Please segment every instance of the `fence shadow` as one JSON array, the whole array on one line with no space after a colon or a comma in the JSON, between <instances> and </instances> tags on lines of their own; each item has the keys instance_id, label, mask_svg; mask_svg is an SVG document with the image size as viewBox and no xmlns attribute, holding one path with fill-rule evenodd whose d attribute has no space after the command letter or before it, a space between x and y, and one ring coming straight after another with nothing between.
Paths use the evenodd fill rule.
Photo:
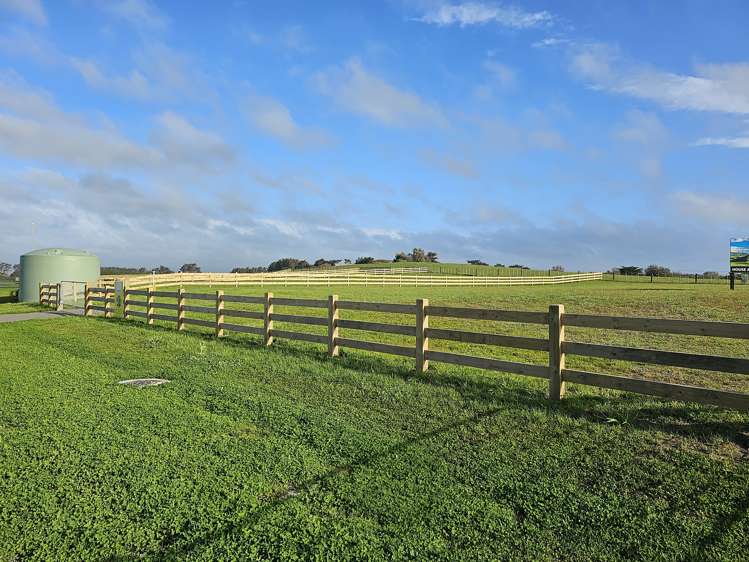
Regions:
<instances>
[{"instance_id":1,"label":"fence shadow","mask_svg":"<svg viewBox=\"0 0 749 562\"><path fill-rule=\"evenodd\" d=\"M502 379L508 375L464 368L461 373L454 372L452 367L441 365L422 376L414 372L412 359L381 357L343 350L341 357L333 359L313 344L280 341L278 347L265 349L269 353L278 353L316 362L318 366L359 372L364 377L368 371L378 375L440 387L454 391L481 411L469 417L462 418L410 437L381 450L361 454L316 476L300 482L289 483L286 487L262 496L259 507L245 517L227 522L216 529L181 543L173 536L164 538L158 557L178 559L185 557L212 543L239 539L247 528L257 523L267 514L288 502L303 498L305 493L334 485L335 478L347 475L437 436L462 428L471 427L508 410L540 411L600 425L623 423L635 429L659 432L706 441L719 436L741 448L746 453L749 449L746 416L736 421L713 416L701 406L663 401L662 406L655 405L660 399L622 392L602 390L600 394L570 392L560 403L545 399L544 382L521 385L519 376L512 375L513 385L503 384ZM716 522L712 530L701 539L696 547L702 554L716 545L749 508L749 492L744 497L737 500L727 515ZM245 349L251 348L264 349L258 337L231 335L221 341L222 345ZM188 331L179 336L215 342L214 334ZM175 333L173 327L139 325L142 329ZM133 325L132 321L117 318L101 319L105 321ZM238 511L241 506L236 504L229 512Z\"/></svg>"},{"instance_id":2,"label":"fence shadow","mask_svg":"<svg viewBox=\"0 0 749 562\"><path fill-rule=\"evenodd\" d=\"M747 428L747 415L743 414L739 421L731 421L706 415L706 408L713 408L716 414L722 412L720 408L668 400L621 391L596 389L596 393L578 394L572 391L560 402L549 401L545 395L545 380L466 367L456 367L440 364L421 376L415 373L412 358L388 358L342 349L339 358L331 358L314 344L281 340L265 350L270 353L277 353L333 365L338 369L348 369L364 373L374 371L381 375L447 388L456 392L463 398L488 409L496 407L541 410L602 425L625 424L638 429L659 431L676 436L693 438L705 442L715 437L722 437L738 447L749 457L749 432ZM243 349L253 347L264 349L259 337L233 334L221 339L221 344ZM215 342L214 334L186 331L179 335ZM514 381L526 380L525 389L509 387L502 382L509 376ZM139 324L143 328L174 333L174 329L164 326ZM99 318L108 322L122 322L132 326L132 321L116 318L109 319ZM468 370L470 374L451 372L453 368ZM543 389L533 388L540 384Z\"/></svg>"}]
</instances>

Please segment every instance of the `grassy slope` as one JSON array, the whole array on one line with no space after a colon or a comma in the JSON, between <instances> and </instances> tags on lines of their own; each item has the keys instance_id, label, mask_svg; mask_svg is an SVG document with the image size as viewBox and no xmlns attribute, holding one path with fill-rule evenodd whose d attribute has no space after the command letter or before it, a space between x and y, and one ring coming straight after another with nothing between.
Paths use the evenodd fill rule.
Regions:
<instances>
[{"instance_id":1,"label":"grassy slope","mask_svg":"<svg viewBox=\"0 0 749 562\"><path fill-rule=\"evenodd\" d=\"M485 266L479 266L463 263L442 263L420 262L389 262L385 263L380 263L339 266L335 269L355 268L370 269L425 268L435 274L464 275L493 276L542 276L563 274L563 272L555 272L547 270L522 270L519 268L514 268L504 267L500 268L489 265Z\"/></svg>"},{"instance_id":2,"label":"grassy slope","mask_svg":"<svg viewBox=\"0 0 749 562\"><path fill-rule=\"evenodd\" d=\"M12 302L5 302L9 297L12 291L16 291L17 287L0 286L0 314L5 314L29 312L44 310L45 308L41 307L37 304Z\"/></svg>"},{"instance_id":3,"label":"grassy slope","mask_svg":"<svg viewBox=\"0 0 749 562\"><path fill-rule=\"evenodd\" d=\"M353 352L331 361L317 347L280 341L269 350L234 335L223 341L130 323L74 318L0 326L2 376L0 380L0 558L162 558L402 558L566 560L742 560L749 544L747 436L748 415L574 386L561 406L543 399L543 381L437 365L429 381L411 376L408 361ZM434 302L540 310L555 300L574 310L747 320L749 292L702 289L645 291L603 284L582 286L481 291L419 290ZM174 381L165 387L137 390L116 385L117 380L142 376L166 377ZM369 290L367 300L411 301L416 291ZM275 289L275 294L316 296L326 289ZM360 288L336 289L341 296L364 298Z\"/></svg>"}]
</instances>

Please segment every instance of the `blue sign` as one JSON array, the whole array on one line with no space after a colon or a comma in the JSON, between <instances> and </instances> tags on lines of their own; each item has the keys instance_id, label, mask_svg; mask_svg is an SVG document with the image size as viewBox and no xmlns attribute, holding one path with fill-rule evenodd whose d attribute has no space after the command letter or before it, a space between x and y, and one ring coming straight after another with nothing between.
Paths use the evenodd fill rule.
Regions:
<instances>
[{"instance_id":1,"label":"blue sign","mask_svg":"<svg viewBox=\"0 0 749 562\"><path fill-rule=\"evenodd\" d=\"M730 240L730 263L731 269L749 269L749 238L736 238Z\"/></svg>"}]
</instances>

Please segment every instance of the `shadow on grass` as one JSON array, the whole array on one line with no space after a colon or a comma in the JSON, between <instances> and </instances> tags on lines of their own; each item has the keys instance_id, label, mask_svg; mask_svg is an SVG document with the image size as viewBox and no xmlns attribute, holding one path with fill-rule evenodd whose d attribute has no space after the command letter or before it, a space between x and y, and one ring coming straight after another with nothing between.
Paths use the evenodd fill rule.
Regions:
<instances>
[{"instance_id":1,"label":"shadow on grass","mask_svg":"<svg viewBox=\"0 0 749 562\"><path fill-rule=\"evenodd\" d=\"M478 413L471 417L458 420L400 442L380 451L359 455L347 463L339 465L319 475L301 482L290 484L286 488L264 496L262 506L254 512L243 518L229 523L211 533L201 536L181 545L167 546L164 550L164 554L178 559L193 552L202 546L227 539L230 544L232 538L241 539L244 529L261 520L265 514L305 493L312 491L323 490L334 481L336 477L350 474L357 470L368 466L374 462L404 451L413 445L459 428L474 425L501 412L503 408L494 408L487 411Z\"/></svg>"},{"instance_id":2,"label":"shadow on grass","mask_svg":"<svg viewBox=\"0 0 749 562\"><path fill-rule=\"evenodd\" d=\"M270 353L278 353L297 358L316 361L320 364L335 362L335 367L367 373L372 372L397 378L451 389L467 400L480 404L483 409L498 406L541 410L598 424L624 423L637 429L655 430L675 435L703 440L719 436L733 443L749 454L749 435L745 414L738 422L707 418L706 412L720 412L721 408L687 403L675 403L654 397L618 391L600 390L606 394L586 394L568 395L560 402L553 402L545 398L545 392L534 389L529 383L526 389L511 388L504 384L508 377L517 382L520 376L489 372L468 367L455 367L443 365L432 366L426 375L416 375L411 359L387 358L341 349L341 356L334 359L327 356L327 352L315 344L276 340L276 344L266 349ZM258 337L233 334L222 339L222 344L243 349L250 347L263 348ZM182 335L208 341L215 341L215 335L186 330ZM175 333L172 327L139 325L144 329ZM104 321L132 325L132 321L119 318L107 319L99 318ZM455 374L448 371L458 368L469 374ZM532 379L537 383L546 384L545 379Z\"/></svg>"},{"instance_id":3,"label":"shadow on grass","mask_svg":"<svg viewBox=\"0 0 749 562\"><path fill-rule=\"evenodd\" d=\"M275 509L309 492L323 490L333 486L336 478L347 475L432 438L462 428L470 427L507 410L540 410L556 416L562 416L597 424L610 425L613 419L637 429L658 431L703 440L719 435L745 450L749 449L746 418L736 422L714 419L705 407L686 404L680 406L664 401L662 406L653 405L659 399L620 392L604 395L572 395L559 402L551 402L545 398L543 390L529 385L525 388L505 384L504 374L490 375L484 371L468 369L462 374L450 372L440 365L425 376L416 376L410 360L390 359L344 351L341 357L333 359L310 344L299 344L282 340L277 347L268 348L267 353L277 353L344 369L365 373L370 372L452 390L483 410L472 416L456 420L399 442L382 450L362 454L319 475L301 482L292 483L263 497L259 508L243 518L228 522L212 531L179 543L178 535L165 537L158 555L167 558L180 559L216 542L240 540L246 530ZM702 555L719 544L722 538L744 515L749 507L749 492L736 501L730 512L718 519L712 530L694 546ZM223 345L239 348L260 347L259 339L229 336L222 341ZM211 333L185 332L183 336L203 340L216 340ZM175 332L172 327L141 325L146 330ZM100 319L111 323L133 322L120 319ZM125 560L134 558L109 558L109 560Z\"/></svg>"}]
</instances>

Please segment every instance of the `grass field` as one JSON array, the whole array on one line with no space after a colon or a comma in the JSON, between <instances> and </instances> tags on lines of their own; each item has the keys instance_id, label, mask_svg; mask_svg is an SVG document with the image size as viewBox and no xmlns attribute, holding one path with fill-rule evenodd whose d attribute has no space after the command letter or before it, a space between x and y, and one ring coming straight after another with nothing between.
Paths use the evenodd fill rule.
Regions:
<instances>
[{"instance_id":1,"label":"grass field","mask_svg":"<svg viewBox=\"0 0 749 562\"><path fill-rule=\"evenodd\" d=\"M555 405L544 399L545 381L436 364L427 377L414 376L411 361L352 351L336 359L326 358L321 346L281 341L266 350L255 337L230 334L223 342L192 329L187 334L137 321L69 318L0 325L0 560L50 559L238 559L744 560L749 546L749 414L572 385L564 402ZM543 311L553 302L562 302L570 312L749 321L749 291L715 286L648 287L603 282L551 287L445 288L334 288L343 299L406 302L425 296L431 303ZM568 329L568 338L749 357L745 342ZM583 368L749 391L741 377L683 369L651 368L624 363L586 361ZM544 357L533 352L433 342L431 347L543 363ZM543 335L540 327L457 320L449 324L489 332ZM140 390L115 384L121 379L162 376L172 383ZM330 292L323 288L273 288L277 296L320 297ZM345 317L397 322L396 316L346 312ZM352 333L351 337L405 343L399 336ZM226 288L226 293L260 294L260 290ZM323 311L291 308L283 312L319 314Z\"/></svg>"},{"instance_id":2,"label":"grass field","mask_svg":"<svg viewBox=\"0 0 749 562\"><path fill-rule=\"evenodd\" d=\"M336 270L348 268L371 269L386 269L419 268L427 269L431 274L454 275L487 276L537 276L560 275L565 273L548 270L529 269L525 270L518 268L486 266L462 263L404 262L393 262L336 266Z\"/></svg>"},{"instance_id":3,"label":"grass field","mask_svg":"<svg viewBox=\"0 0 749 562\"><path fill-rule=\"evenodd\" d=\"M17 290L17 286L0 286L0 314L5 314L29 312L44 310L44 308L36 304L12 302L10 296L12 292Z\"/></svg>"}]
</instances>

